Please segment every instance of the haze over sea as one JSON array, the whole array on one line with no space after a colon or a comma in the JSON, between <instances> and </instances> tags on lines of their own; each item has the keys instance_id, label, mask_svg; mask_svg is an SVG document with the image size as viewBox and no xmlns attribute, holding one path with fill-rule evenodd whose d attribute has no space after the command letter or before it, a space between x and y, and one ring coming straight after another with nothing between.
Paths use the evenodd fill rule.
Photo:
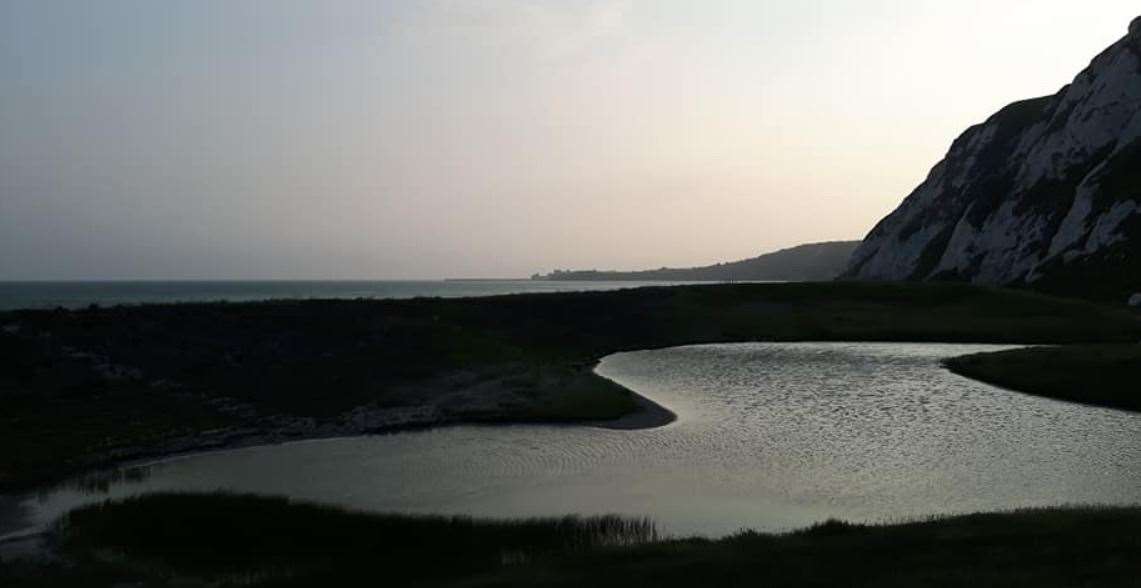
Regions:
<instances>
[{"instance_id":1,"label":"haze over sea","mask_svg":"<svg viewBox=\"0 0 1141 588\"><path fill-rule=\"evenodd\" d=\"M146 281L115 280L111 281L18 281L0 282L0 310L35 308L76 308L92 305L226 301L235 302L280 299L310 299L325 298L348 299L393 299L423 297L467 297L527 293L609 290L655 285L660 286L702 282L646 282L632 281L572 282L525 280L236 280L206 280Z\"/></svg>"}]
</instances>

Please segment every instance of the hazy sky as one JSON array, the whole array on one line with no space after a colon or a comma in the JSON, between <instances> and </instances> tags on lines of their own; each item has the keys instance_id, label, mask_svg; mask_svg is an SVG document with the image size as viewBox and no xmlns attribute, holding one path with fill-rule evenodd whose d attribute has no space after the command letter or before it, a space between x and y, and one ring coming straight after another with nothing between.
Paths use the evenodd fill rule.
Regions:
<instances>
[{"instance_id":1,"label":"hazy sky","mask_svg":"<svg viewBox=\"0 0 1141 588\"><path fill-rule=\"evenodd\" d=\"M645 0L234 1L0 0L0 279L105 278L392 278L526 275L555 268L628 268L704 264L810 241L860 238L924 177L958 133L1013 100L1055 92L1105 47L1120 37L1141 9L1136 0Z\"/></svg>"}]
</instances>

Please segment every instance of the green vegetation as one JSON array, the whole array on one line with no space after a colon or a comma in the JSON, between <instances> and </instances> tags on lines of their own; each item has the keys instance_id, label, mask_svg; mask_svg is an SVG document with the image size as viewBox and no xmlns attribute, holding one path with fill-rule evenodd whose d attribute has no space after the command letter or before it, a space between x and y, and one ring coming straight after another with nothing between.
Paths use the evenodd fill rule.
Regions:
<instances>
[{"instance_id":1,"label":"green vegetation","mask_svg":"<svg viewBox=\"0 0 1141 588\"><path fill-rule=\"evenodd\" d=\"M955 373L1021 392L1071 401L1141 412L1141 344L1100 345L1071 345L1056 347L1038 347L969 355L945 360L945 365Z\"/></svg>"},{"instance_id":2,"label":"green vegetation","mask_svg":"<svg viewBox=\"0 0 1141 588\"><path fill-rule=\"evenodd\" d=\"M6 360L0 372L0 490L24 487L127 458L223 443L237 435L264 433L297 438L319 434L353 434L454 422L547 421L614 418L635 408L629 392L591 372L597 360L612 352L686 344L769 340L1008 342L1023 343L1134 342L1141 336L1141 317L1129 310L1026 292L948 284L837 283L739 284L645 288L606 292L518 295L468 299L324 300L155 305L0 313L0 349ZM364 406L375 419L354 420L351 411Z\"/></svg>"},{"instance_id":3,"label":"green vegetation","mask_svg":"<svg viewBox=\"0 0 1141 588\"><path fill-rule=\"evenodd\" d=\"M805 530L779 535L744 532L719 540L693 539L658 540L651 522L614 517L508 521L364 514L280 499L219 494L203 495L161 494L79 509L61 520L53 534L71 566L0 566L0 582L7 586L69 585L110 586L116 582L143 581L150 585L243 585L268 586L349 585L381 582L387 586L755 586L1133 586L1141 573L1140 508L1071 508L971 515L883 526L856 525L832 521Z\"/></svg>"}]
</instances>

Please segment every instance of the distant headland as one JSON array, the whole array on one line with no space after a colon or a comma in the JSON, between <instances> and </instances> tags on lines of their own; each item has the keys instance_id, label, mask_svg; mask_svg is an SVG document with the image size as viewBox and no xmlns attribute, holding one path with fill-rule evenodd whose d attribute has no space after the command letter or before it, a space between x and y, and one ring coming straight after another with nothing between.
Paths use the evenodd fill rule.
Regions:
<instances>
[{"instance_id":1,"label":"distant headland","mask_svg":"<svg viewBox=\"0 0 1141 588\"><path fill-rule=\"evenodd\" d=\"M557 270L547 274L533 274L531 280L568 281L720 281L724 282L743 281L821 281L833 279L842 272L860 241L835 241L806 244L784 249L743 260L698 267L682 268L663 267L658 269L637 271Z\"/></svg>"}]
</instances>

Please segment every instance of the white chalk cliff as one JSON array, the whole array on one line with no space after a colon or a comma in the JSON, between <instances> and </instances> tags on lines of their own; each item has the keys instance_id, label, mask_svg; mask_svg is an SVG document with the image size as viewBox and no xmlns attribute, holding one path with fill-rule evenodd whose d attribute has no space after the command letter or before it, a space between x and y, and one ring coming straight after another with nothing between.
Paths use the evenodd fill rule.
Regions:
<instances>
[{"instance_id":1,"label":"white chalk cliff","mask_svg":"<svg viewBox=\"0 0 1141 588\"><path fill-rule=\"evenodd\" d=\"M876 280L958 280L984 284L1040 286L1044 289L1080 293L1086 290L1115 297L1141 291L1141 16L1129 26L1129 34L1096 57L1088 67L1056 95L1013 103L956 139L945 159L933 168L925 181L891 214L879 222L853 254L844 278Z\"/></svg>"}]
</instances>

